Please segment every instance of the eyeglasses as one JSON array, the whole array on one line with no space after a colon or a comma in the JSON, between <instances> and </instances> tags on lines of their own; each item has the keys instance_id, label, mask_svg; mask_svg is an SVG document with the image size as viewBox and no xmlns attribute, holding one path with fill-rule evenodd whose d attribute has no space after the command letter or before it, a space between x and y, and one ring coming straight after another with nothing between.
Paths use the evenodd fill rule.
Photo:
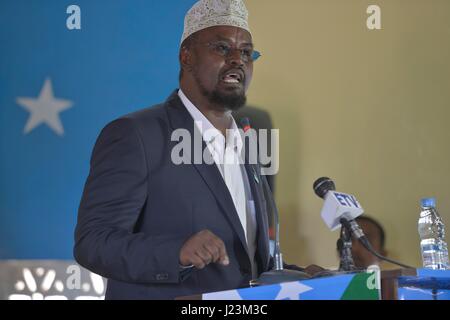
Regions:
<instances>
[{"instance_id":1,"label":"eyeglasses","mask_svg":"<svg viewBox=\"0 0 450 320\"><path fill-rule=\"evenodd\" d=\"M236 50L240 51L240 56L243 61L246 62L252 62L256 61L260 56L261 58L261 53L251 48L247 48L243 49L232 48L228 43L224 42L215 42L213 43L206 43L205 45L212 49L212 51L216 53L218 55L224 57L228 57Z\"/></svg>"}]
</instances>

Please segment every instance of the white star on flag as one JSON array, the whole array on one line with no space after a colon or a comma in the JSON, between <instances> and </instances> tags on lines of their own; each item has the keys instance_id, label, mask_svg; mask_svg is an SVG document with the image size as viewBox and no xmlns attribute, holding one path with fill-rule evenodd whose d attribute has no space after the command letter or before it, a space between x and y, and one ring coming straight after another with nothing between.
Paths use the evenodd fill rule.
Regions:
<instances>
[{"instance_id":1,"label":"white star on flag","mask_svg":"<svg viewBox=\"0 0 450 320\"><path fill-rule=\"evenodd\" d=\"M287 283L280 283L281 289L275 299L276 300L282 300L286 299L293 300L299 300L300 298L300 294L311 290L314 289L310 287L303 284L299 282L291 282Z\"/></svg>"},{"instance_id":2,"label":"white star on flag","mask_svg":"<svg viewBox=\"0 0 450 320\"><path fill-rule=\"evenodd\" d=\"M52 84L50 78L47 78L42 88L38 98L20 97L17 98L16 102L30 113L28 120L24 128L24 134L27 134L42 123L47 124L54 132L60 136L64 135L64 129L59 117L59 113L70 108L73 104L70 100L58 99L53 96Z\"/></svg>"}]
</instances>

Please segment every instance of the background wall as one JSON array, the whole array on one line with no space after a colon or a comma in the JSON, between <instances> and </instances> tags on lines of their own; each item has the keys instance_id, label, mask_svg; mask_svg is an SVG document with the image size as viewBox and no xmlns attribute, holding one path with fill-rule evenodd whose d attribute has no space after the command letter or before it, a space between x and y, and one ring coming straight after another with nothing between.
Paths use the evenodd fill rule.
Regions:
<instances>
[{"instance_id":1,"label":"background wall","mask_svg":"<svg viewBox=\"0 0 450 320\"><path fill-rule=\"evenodd\" d=\"M249 103L263 107L271 112L276 127L280 128L280 171L277 183L277 197L282 217L282 244L286 260L302 265L312 263L328 266L336 264L335 245L337 234L328 231L319 216L322 201L312 193L312 183L318 177L327 175L335 179L338 189L356 195L368 213L381 221L387 230L387 245L393 257L414 265L420 264L417 224L420 197L436 196L441 213L450 230L450 192L447 181L450 177L449 129L450 73L450 3L446 0L396 0L392 1L336 0L246 0L255 42L264 55L257 63L253 82L249 94ZM0 258L72 258L73 232L79 200L88 169L90 153L100 129L109 121L123 114L160 102L177 86L178 66L177 55L184 14L195 1L161 1L139 0L94 1L8 0L0 3ZM37 98L47 77L51 80L55 97L72 101L72 108L60 113L65 135L58 135L44 123L27 134L23 132L30 113L16 103L18 97ZM369 4L379 4L382 11L382 31L369 31L366 27L366 9ZM78 4L82 12L82 30L69 31L66 27L66 8L71 4Z\"/></svg>"},{"instance_id":2,"label":"background wall","mask_svg":"<svg viewBox=\"0 0 450 320\"><path fill-rule=\"evenodd\" d=\"M250 93L250 100L253 104L263 106L272 113L275 127L280 128L280 169L277 184L277 198L281 215L282 245L286 260L301 264L315 263L327 266L336 264L335 241L339 234L328 231L319 214L323 202L312 192L312 184L320 175L334 178L338 190L356 195L368 215L375 217L386 227L387 247L392 257L413 265L421 264L417 228L420 197L435 196L440 213L450 230L450 189L447 182L450 177L449 121L450 117L450 2L445 0L345 1L321 0L286 0L280 1L260 0L247 2L255 43L263 55L255 67L254 81ZM371 3L381 6L382 30L369 31L366 26L366 9Z\"/></svg>"}]
</instances>

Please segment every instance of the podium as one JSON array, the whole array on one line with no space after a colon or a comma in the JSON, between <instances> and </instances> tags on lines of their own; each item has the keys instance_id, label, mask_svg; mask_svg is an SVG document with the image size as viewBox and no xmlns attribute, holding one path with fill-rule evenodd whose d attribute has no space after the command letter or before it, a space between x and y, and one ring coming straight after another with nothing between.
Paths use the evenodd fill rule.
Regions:
<instances>
[{"instance_id":1,"label":"podium","mask_svg":"<svg viewBox=\"0 0 450 320\"><path fill-rule=\"evenodd\" d=\"M397 270L364 272L344 274L276 284L216 292L178 298L178 300L450 300L450 270L443 271L422 269L399 269Z\"/></svg>"}]
</instances>

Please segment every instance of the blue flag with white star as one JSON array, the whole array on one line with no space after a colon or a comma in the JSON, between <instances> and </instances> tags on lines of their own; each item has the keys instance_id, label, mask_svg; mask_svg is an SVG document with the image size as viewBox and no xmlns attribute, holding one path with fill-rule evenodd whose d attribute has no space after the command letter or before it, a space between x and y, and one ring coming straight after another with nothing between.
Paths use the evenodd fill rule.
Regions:
<instances>
[{"instance_id":1,"label":"blue flag with white star","mask_svg":"<svg viewBox=\"0 0 450 320\"><path fill-rule=\"evenodd\" d=\"M93 0L66 1L62 0L2 0L0 4L0 125L0 259L72 259L73 235L79 203L84 183L88 173L90 156L97 134L106 123L124 114L161 102L177 87L179 66L178 61L178 49L183 27L184 15L195 1L117 0L113 1Z\"/></svg>"}]
</instances>

